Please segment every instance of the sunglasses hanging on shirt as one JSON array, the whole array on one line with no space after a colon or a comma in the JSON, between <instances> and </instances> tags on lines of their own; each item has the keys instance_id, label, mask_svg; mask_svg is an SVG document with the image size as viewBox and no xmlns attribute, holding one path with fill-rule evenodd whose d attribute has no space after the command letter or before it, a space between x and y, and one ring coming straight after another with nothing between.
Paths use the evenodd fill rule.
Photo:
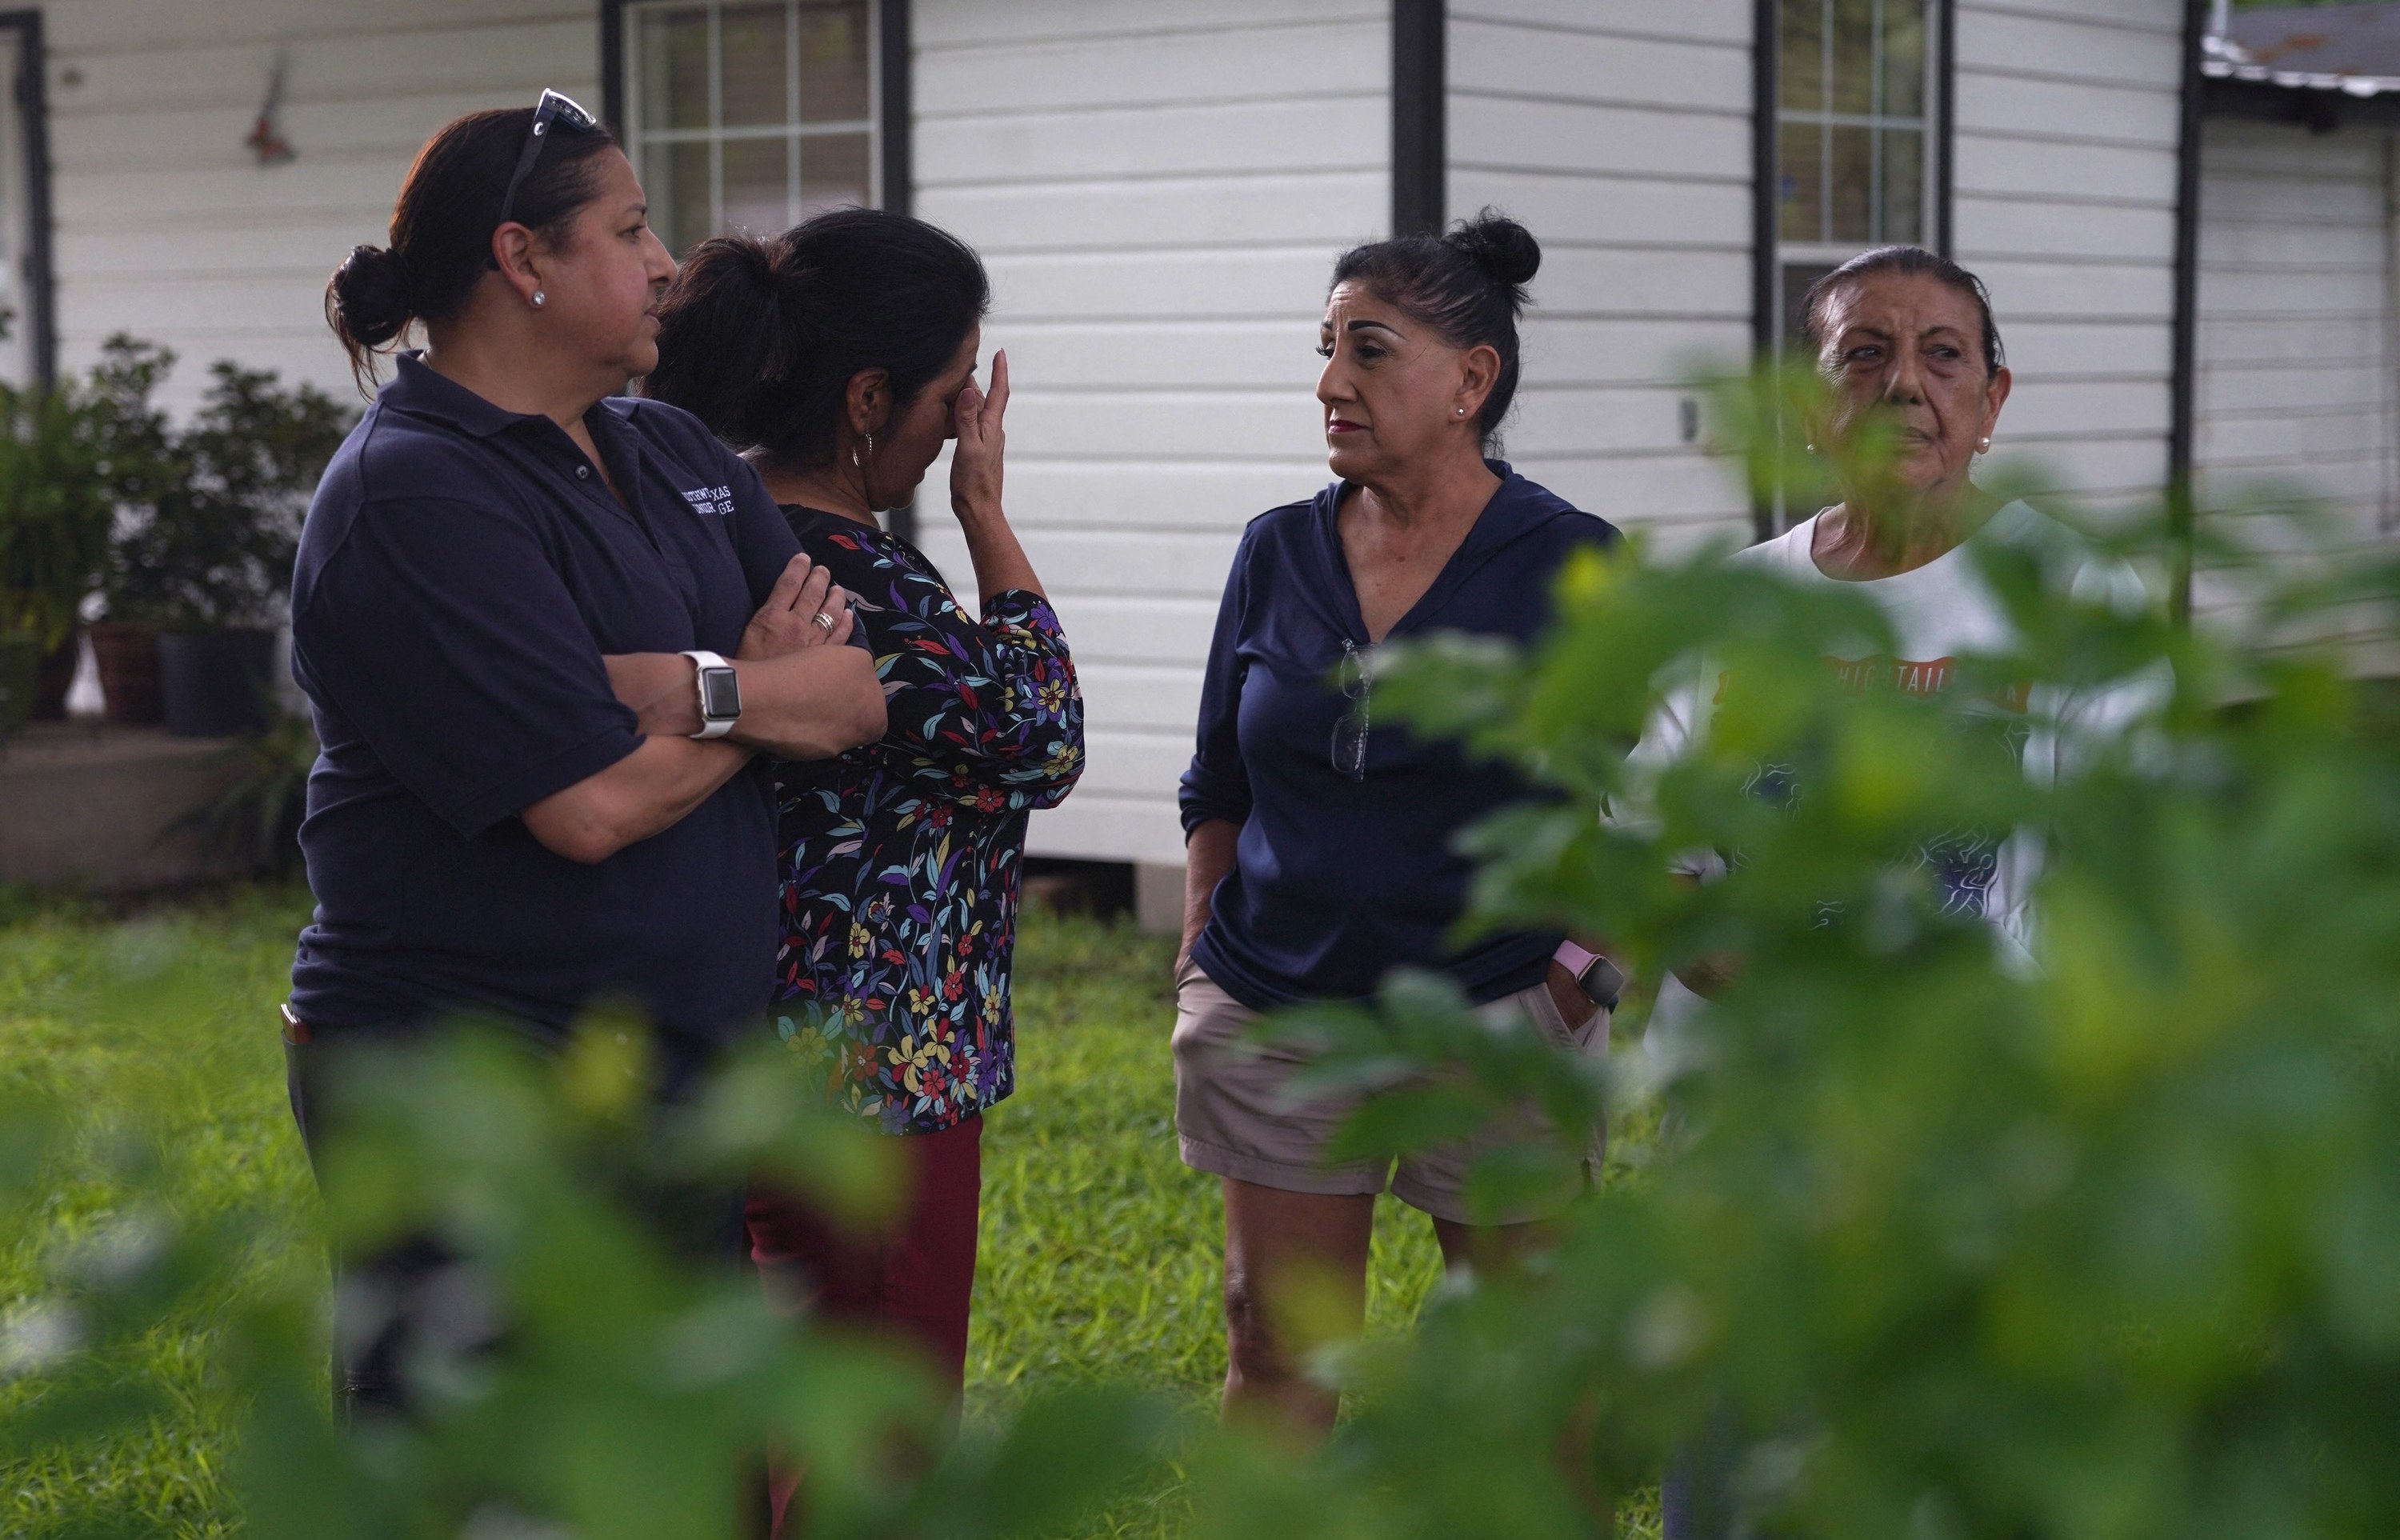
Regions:
<instances>
[{"instance_id":1,"label":"sunglasses hanging on shirt","mask_svg":"<svg viewBox=\"0 0 2400 1540\"><path fill-rule=\"evenodd\" d=\"M1331 738L1330 759L1333 770L1354 783L1366 780L1367 749L1370 728L1370 665L1366 652L1346 637L1343 640L1343 659L1337 666L1340 688L1351 705L1336 722Z\"/></svg>"}]
</instances>

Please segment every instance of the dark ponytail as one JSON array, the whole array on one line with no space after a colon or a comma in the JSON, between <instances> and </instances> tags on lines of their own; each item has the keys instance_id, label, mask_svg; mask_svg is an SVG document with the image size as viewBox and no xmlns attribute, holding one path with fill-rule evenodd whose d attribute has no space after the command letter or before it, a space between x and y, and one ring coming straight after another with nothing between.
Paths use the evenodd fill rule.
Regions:
<instances>
[{"instance_id":1,"label":"dark ponytail","mask_svg":"<svg viewBox=\"0 0 2400 1540\"><path fill-rule=\"evenodd\" d=\"M1537 241L1522 225L1487 207L1473 219L1456 222L1443 236L1415 235L1366 244L1344 252L1337 261L1331 283L1356 282L1460 348L1491 346L1499 356L1501 369L1479 416L1479 429L1489 445L1512 402L1520 379L1520 349L1517 324L1528 297L1525 287L1538 271L1542 254Z\"/></svg>"},{"instance_id":2,"label":"dark ponytail","mask_svg":"<svg viewBox=\"0 0 2400 1540\"><path fill-rule=\"evenodd\" d=\"M325 293L325 316L348 353L361 392L373 387L376 355L399 340L414 321L443 322L462 309L483 274L494 267L491 247L508 182L531 129L535 108L518 108L470 113L443 126L421 150L405 179L389 225L389 247L356 246L333 275ZM514 220L555 240L597 191L595 157L616 143L605 129L553 120L541 154L516 193Z\"/></svg>"},{"instance_id":3,"label":"dark ponytail","mask_svg":"<svg viewBox=\"0 0 2400 1540\"><path fill-rule=\"evenodd\" d=\"M833 455L852 378L864 370L884 369L899 412L948 366L989 306L989 284L980 260L962 241L924 222L878 210L844 209L822 213L774 238L731 236L704 240L687 256L661 308L660 361L641 386L645 395L688 409L736 449L761 448L785 465L805 469L825 464Z\"/></svg>"}]
</instances>

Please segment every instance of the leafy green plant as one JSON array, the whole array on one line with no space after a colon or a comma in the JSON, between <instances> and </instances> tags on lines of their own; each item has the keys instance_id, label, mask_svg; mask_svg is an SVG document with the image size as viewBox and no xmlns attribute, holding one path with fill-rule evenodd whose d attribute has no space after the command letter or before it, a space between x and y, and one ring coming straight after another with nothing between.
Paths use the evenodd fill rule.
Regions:
<instances>
[{"instance_id":1,"label":"leafy green plant","mask_svg":"<svg viewBox=\"0 0 2400 1540\"><path fill-rule=\"evenodd\" d=\"M102 470L102 451L100 425L86 393L71 386L45 389L0 384L0 630L29 633L45 650L61 645L73 630L82 598L99 585L106 568L114 508Z\"/></svg>"},{"instance_id":2,"label":"leafy green plant","mask_svg":"<svg viewBox=\"0 0 2400 1540\"><path fill-rule=\"evenodd\" d=\"M736 1534L745 1474L769 1449L807 1466L811 1533L863 1536L1030 1533L1066 1521L1157 1458L1175 1430L1171 1416L1144 1397L1097 1390L1036 1397L1002 1429L961 1441L921 1480L894 1472L896 1453L939 1447L943 1410L909 1368L869 1346L778 1321L750 1278L677 1268L625 1196L667 1182L735 1182L756 1168L844 1212L873 1202L887 1183L888 1142L820 1112L790 1056L771 1047L720 1077L696 1103L661 1120L650 1112L639 1029L596 1017L561 1056L543 1061L503 1040L464 1033L365 1060L337 1086L347 1132L321 1153L335 1247L368 1250L401 1234L436 1233L472 1269L510 1329L492 1351L427 1368L418 1414L347 1438L327 1415L320 1274L288 1239L274 1210L244 1202L196 1216L149 1197L171 1188L170 1154L130 1129L82 1130L57 1102L30 1097L0 1104L0 1220L26 1220L47 1201L49 1172L72 1151L125 1197L118 1212L50 1254L34 1288L0 1324L0 1461L31 1461L60 1443L102 1441L168 1410L116 1373L164 1319L211 1320L217 1374L210 1393L235 1408L244 1431L233 1465L249 1533L266 1539L538 1532L561 1523L593 1540ZM182 994L194 970L170 937L128 934L114 985L126 1012L195 1009Z\"/></svg>"},{"instance_id":3,"label":"leafy green plant","mask_svg":"<svg viewBox=\"0 0 2400 1540\"><path fill-rule=\"evenodd\" d=\"M2079 599L2036 564L1995 553L1986 569L2019 634L1933 702L1848 687L1819 660L1875 644L1883 621L1851 593L1799 589L1714 563L1589 559L1567 576L1558 632L1534 653L1429 642L1377 685L1390 710L1518 761L1565 795L1480 830L1478 924L1543 920L1610 936L1651 977L1729 952L1743 969L1700 1016L1596 1074L1530 1040L1496 1046L1437 982L1396 978L1377 1011L1318 1012L1298 1024L1337 1051L1326 1072L1470 1071L1373 1130L1385 1148L1432 1137L1496 1097L1539 1094L1566 1124L1602 1097L1665 1130L1564 1223L1544 1265L1449 1297L1413 1345L1350 1364L1366 1403L1330 1457L1353 1491L1290 1520L1393 1535L1578 1534L1681 1457L1734 1506L1737 1529L1798 1537L2344 1535L2400 1529L2400 1484L2385 1453L2400 1365L2400 744L2339 654L2269 646L2333 592L2394 620L2400 565L2352 562L2339 582L2258 583L2273 601L2214 634ZM2036 783L1994 747L1975 702L2026 679L2084 686L2172 673L2156 717L2120 740L2088 743L2055 784ZM1983 921L1949 913L1914 850L1944 830L2042 830L2037 966L2011 965ZM1626 762L1664 683L1701 669L1716 687L1712 735L1664 770ZM1725 879L1698 885L1669 875L1695 849L1731 856ZM2153 571L2167 565L2160 520L2122 542ZM1753 796L1763 764L1782 767L1796 797Z\"/></svg>"},{"instance_id":4,"label":"leafy green plant","mask_svg":"<svg viewBox=\"0 0 2400 1540\"><path fill-rule=\"evenodd\" d=\"M279 712L267 731L242 739L225 749L223 758L237 770L222 790L176 823L175 829L194 828L211 850L239 859L245 869L279 879L299 876L303 860L297 834L306 811L307 783L320 748L309 717Z\"/></svg>"},{"instance_id":5,"label":"leafy green plant","mask_svg":"<svg viewBox=\"0 0 2400 1540\"><path fill-rule=\"evenodd\" d=\"M1603 1107L1619 1135L1608 1179L1520 1268L1451 1282L1408 1343L1343 1347L1316 1367L1357 1393L1352 1418L1319 1452L1178 1424L1139 1393L1039 1398L920 1472L892 1468L893 1438L934 1438L935 1413L898 1369L804 1330L785 1335L732 1283L678 1276L614 1197L627 1170L730 1171L768 1161L831 1193L874 1179L856 1150L804 1118L790 1065L749 1065L654 1140L637 1137L628 1052L601 1023L552 1065L459 1044L369 1076L359 1145L326 1166L351 1243L431 1222L502 1286L517 1331L410 1430L341 1439L321 1411L315 1279L237 1261L263 1251L239 1219L144 1207L124 1244L70 1248L1 1331L0 1445L101 1437L144 1409L109 1395L110 1346L203 1304L224 1323L225 1393L249 1409L241 1484L256 1535L725 1534L729 1466L769 1443L810 1464L811 1534L920 1536L1056 1533L1123 1479L1181 1470L1195 1536L1542 1537L1598 1534L1676 1458L1709 1469L1751 1533L1889 1540L2361 1536L2400 1532L2400 1479L2388 1454L2400 1356L2400 754L2388 693L2357 688L2339 653L2289 647L2290 621L2329 602L2394 619L2400 567L2356 559L2290 583L2257 578L2258 605L2213 632L2080 599L2038 561L1993 553L1984 574L2015 622L2008 644L1957 661L1963 687L1930 701L1847 686L1820 660L1881 634L1857 595L1633 551L1570 569L1554 634L1531 651L1431 641L1378 677L1378 705L1520 764L1559 795L1478 830L1476 924L1549 922L1608 935L1646 978L1727 952L1743 967L1701 1016L1598 1066L1479 1023L1438 979L1396 975L1375 1006L1306 1012L1329 1080L1416 1078L1352 1127L1357 1149L1435 1140L1502 1102L1539 1099L1560 1137L1507 1153L1479 1178L1491 1197L1564 1177ZM2093 684L2160 678L2156 713L2036 782L1996 748L1972 701L2027 680ZM1912 852L1931 833L2038 829L2046 844L2033 966L2008 961L1983 923L1950 912ZM1673 765L1627 764L1662 688L1695 673L1722 681L1712 733ZM45 1202L42 1163L71 1133L56 1106L0 1112L0 1202ZM129 1010L178 1010L156 965L123 969ZM2169 565L2162 520L2118 542L2153 572ZM1692 850L1725 852L1724 879L1696 885L1669 873ZM1799 795L1772 804L1752 794L1763 761L1787 767Z\"/></svg>"},{"instance_id":6,"label":"leafy green plant","mask_svg":"<svg viewBox=\"0 0 2400 1540\"><path fill-rule=\"evenodd\" d=\"M349 411L310 384L283 388L275 374L219 361L201 408L188 427L175 430L149 402L149 393L174 364L172 353L121 337L113 340L104 364L114 457L111 470L129 520L117 538L108 591L111 617L188 630L269 625L288 585L302 516L318 478L349 427Z\"/></svg>"}]
</instances>

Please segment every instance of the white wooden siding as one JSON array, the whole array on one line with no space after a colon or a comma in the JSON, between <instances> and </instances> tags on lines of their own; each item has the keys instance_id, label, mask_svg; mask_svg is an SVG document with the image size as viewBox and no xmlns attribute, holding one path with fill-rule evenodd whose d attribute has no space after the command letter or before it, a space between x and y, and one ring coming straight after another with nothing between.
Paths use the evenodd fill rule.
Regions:
<instances>
[{"instance_id":1,"label":"white wooden siding","mask_svg":"<svg viewBox=\"0 0 2400 1540\"><path fill-rule=\"evenodd\" d=\"M2394 143L2389 133L2357 127L2313 136L2298 127L2226 120L2208 123L2203 141L2195 463L2202 505L2257 510L2291 506L2296 494L2318 501L2334 552L2389 543L2400 516L2400 356L2394 335ZM2203 615L2234 604L2235 586L2201 573L2194 603Z\"/></svg>"},{"instance_id":2,"label":"white wooden siding","mask_svg":"<svg viewBox=\"0 0 2400 1540\"><path fill-rule=\"evenodd\" d=\"M392 201L416 149L443 121L469 109L528 102L547 85L598 104L598 6L586 0L77 0L46 6L60 358L67 370L89 364L105 336L121 329L173 348L182 361L164 399L186 408L207 385L207 365L223 357L315 381L351 400L348 367L321 316L325 279L353 243L384 241ZM245 145L279 49L289 58L280 128L299 157L280 166L259 167Z\"/></svg>"},{"instance_id":3,"label":"white wooden siding","mask_svg":"<svg viewBox=\"0 0 2400 1540\"><path fill-rule=\"evenodd\" d=\"M1016 395L1010 415L1009 510L1068 629L1086 697L1090 769L1066 805L1031 820L1030 850L1043 854L1180 864L1175 784L1190 755L1201 670L1226 572L1242 525L1267 508L1310 495L1329 478L1313 395L1315 327L1333 255L1383 231L1388 212L1389 11L1382 0L919 0L914 12L915 211L978 247L996 288L984 347L1009 350ZM963 595L974 584L935 466L919 499L925 545Z\"/></svg>"},{"instance_id":4,"label":"white wooden siding","mask_svg":"<svg viewBox=\"0 0 2400 1540\"><path fill-rule=\"evenodd\" d=\"M1670 545L1715 535L1746 538L1748 506L1733 480L1684 437L1683 382L1696 365L1741 361L1751 346L1751 8L1746 0L1696 0L1668 7L1620 0L1452 0L1448 25L1449 208L1455 216L1490 205L1521 221L1543 245L1544 264L1532 287L1518 410L1504 429L1508 457L1527 475L1622 526L1645 526Z\"/></svg>"},{"instance_id":5,"label":"white wooden siding","mask_svg":"<svg viewBox=\"0 0 2400 1540\"><path fill-rule=\"evenodd\" d=\"M2097 503L2133 503L2154 496L2164 479L2168 430L2182 8L2177 0L1957 1L1953 254L1988 282L2016 383L1995 436L1997 455L2021 455Z\"/></svg>"}]
</instances>

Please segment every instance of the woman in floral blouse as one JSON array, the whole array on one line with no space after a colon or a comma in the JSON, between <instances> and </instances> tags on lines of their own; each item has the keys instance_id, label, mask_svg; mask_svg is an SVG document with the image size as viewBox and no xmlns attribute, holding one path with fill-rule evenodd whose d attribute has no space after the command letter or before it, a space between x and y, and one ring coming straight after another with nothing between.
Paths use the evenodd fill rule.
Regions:
<instances>
[{"instance_id":1,"label":"woman in floral blouse","mask_svg":"<svg viewBox=\"0 0 2400 1540\"><path fill-rule=\"evenodd\" d=\"M809 553L852 593L887 696L888 735L830 762L777 766L784 911L778 1009L784 1036L824 1056L835 1101L906 1141L911 1191L880 1235L861 1244L780 1194L757 1193L749 1207L754 1257L792 1297L920 1344L953 1391L962 1380L979 1187L980 1113L1014 1089L1010 970L1027 814L1065 797L1084 766L1080 697L1064 634L1001 507L1006 355L995 355L988 394L974 380L989 284L975 252L930 225L875 210L821 214L771 241L735 236L706 241L687 259L661 313L661 363L645 388L694 412L757 465ZM982 616L969 615L922 552L878 525L875 511L908 505L932 461L955 438L949 497L974 566Z\"/></svg>"}]
</instances>

